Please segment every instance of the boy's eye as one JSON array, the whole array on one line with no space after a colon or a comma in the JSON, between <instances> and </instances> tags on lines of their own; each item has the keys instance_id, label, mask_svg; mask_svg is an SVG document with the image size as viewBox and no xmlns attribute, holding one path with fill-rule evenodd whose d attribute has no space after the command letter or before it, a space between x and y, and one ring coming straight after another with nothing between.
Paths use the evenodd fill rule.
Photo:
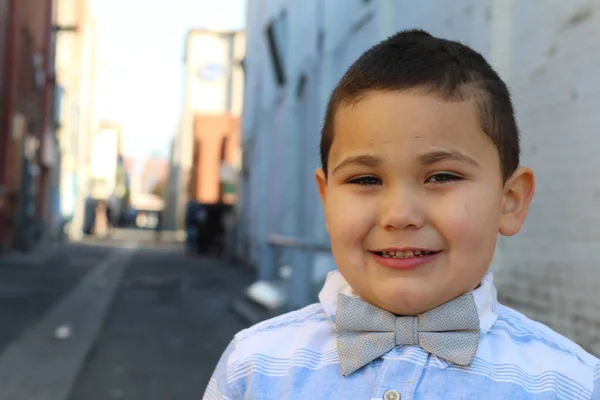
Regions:
<instances>
[{"instance_id":1,"label":"boy's eye","mask_svg":"<svg viewBox=\"0 0 600 400\"><path fill-rule=\"evenodd\" d=\"M365 176L361 177L355 178L349 181L348 182L348 183L353 184L364 186L368 186L381 184L381 180L378 178L371 176Z\"/></svg>"},{"instance_id":2,"label":"boy's eye","mask_svg":"<svg viewBox=\"0 0 600 400\"><path fill-rule=\"evenodd\" d=\"M460 180L463 179L460 177L452 174L446 173L438 173L427 178L426 183L443 183Z\"/></svg>"}]
</instances>

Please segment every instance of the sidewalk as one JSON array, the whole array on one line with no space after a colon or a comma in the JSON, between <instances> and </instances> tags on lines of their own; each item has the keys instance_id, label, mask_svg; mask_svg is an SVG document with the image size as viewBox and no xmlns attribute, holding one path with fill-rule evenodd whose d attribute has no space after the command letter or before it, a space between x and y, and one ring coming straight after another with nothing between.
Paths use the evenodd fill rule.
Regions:
<instances>
[{"instance_id":1,"label":"sidewalk","mask_svg":"<svg viewBox=\"0 0 600 400\"><path fill-rule=\"evenodd\" d=\"M106 249L85 249L80 246L49 246L29 254L11 253L0 256L0 307L2 311L0 315L0 353L13 341L39 320L56 302L72 289L93 266L106 255Z\"/></svg>"},{"instance_id":2,"label":"sidewalk","mask_svg":"<svg viewBox=\"0 0 600 400\"><path fill-rule=\"evenodd\" d=\"M132 254L128 249L113 249L106 257L106 250L100 262L96 262L90 255L94 250L84 247L68 246L68 252L63 253L59 259L61 265L67 265L78 271L84 269L88 271L83 278L57 301L25 331L12 341L0 355L0 400L26 399L31 400L64 400L77 377L80 367L100 329L104 320L104 315L113 296L114 290L118 284ZM47 264L42 270L51 275L53 271ZM32 292L29 296L35 298L36 294Z\"/></svg>"},{"instance_id":3,"label":"sidewalk","mask_svg":"<svg viewBox=\"0 0 600 400\"><path fill-rule=\"evenodd\" d=\"M63 245L51 251L30 255L13 255L0 259L0 356L0 400L25 399L29 400L162 399L197 399L201 397L220 355L234 334L247 326L231 309L231 301L242 296L245 289L254 279L254 271L220 260L186 255L182 245L173 242L155 243L146 240L132 242L119 238L115 240L94 239L89 243ZM69 326L69 333L63 338L55 336L59 326Z\"/></svg>"}]
</instances>

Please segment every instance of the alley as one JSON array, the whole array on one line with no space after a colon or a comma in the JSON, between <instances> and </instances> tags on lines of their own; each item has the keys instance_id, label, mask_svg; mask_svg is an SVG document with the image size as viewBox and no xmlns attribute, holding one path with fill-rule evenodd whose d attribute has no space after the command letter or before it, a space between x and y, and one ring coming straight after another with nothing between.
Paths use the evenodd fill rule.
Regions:
<instances>
[{"instance_id":1,"label":"alley","mask_svg":"<svg viewBox=\"0 0 600 400\"><path fill-rule=\"evenodd\" d=\"M212 258L202 258L186 255L178 242L154 243L150 238L121 233L114 240L96 239L84 244L64 246L49 250L46 256L34 258L0 258L0 325L0 399L90 400L101 399L197 399L201 396L220 354L234 334L245 327L244 322L230 310L231 300L243 295L244 288L252 282L253 274L249 269Z\"/></svg>"}]
</instances>

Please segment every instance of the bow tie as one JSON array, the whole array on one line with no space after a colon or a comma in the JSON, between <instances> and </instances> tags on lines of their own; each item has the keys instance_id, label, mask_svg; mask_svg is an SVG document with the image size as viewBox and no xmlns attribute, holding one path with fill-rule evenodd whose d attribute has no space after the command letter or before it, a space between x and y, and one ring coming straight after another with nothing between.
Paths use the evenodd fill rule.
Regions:
<instances>
[{"instance_id":1,"label":"bow tie","mask_svg":"<svg viewBox=\"0 0 600 400\"><path fill-rule=\"evenodd\" d=\"M338 350L343 376L347 376L400 345L418 345L428 352L452 363L465 366L472 363L478 347L480 326L478 313L472 294L467 294L452 300L417 316L398 316L370 304L357 297L339 294L336 322Z\"/></svg>"}]
</instances>

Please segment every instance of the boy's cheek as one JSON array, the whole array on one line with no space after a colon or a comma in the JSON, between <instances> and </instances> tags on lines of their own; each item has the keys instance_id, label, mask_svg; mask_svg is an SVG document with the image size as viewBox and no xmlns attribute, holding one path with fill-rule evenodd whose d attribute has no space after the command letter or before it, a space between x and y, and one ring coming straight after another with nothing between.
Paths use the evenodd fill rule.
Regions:
<instances>
[{"instance_id":1,"label":"boy's cheek","mask_svg":"<svg viewBox=\"0 0 600 400\"><path fill-rule=\"evenodd\" d=\"M487 236L497 232L498 218L493 213L489 206L491 204L482 199L476 203L467 201L455 203L437 210L439 213L444 215L439 218L444 221L444 232L442 232L448 241L467 241L475 247L477 243L486 240Z\"/></svg>"},{"instance_id":2,"label":"boy's cheek","mask_svg":"<svg viewBox=\"0 0 600 400\"><path fill-rule=\"evenodd\" d=\"M349 238L353 236L359 236L371 225L374 218L372 207L365 203L357 200L341 196L338 198L331 196L325 210L325 218L329 233L336 238Z\"/></svg>"}]
</instances>

